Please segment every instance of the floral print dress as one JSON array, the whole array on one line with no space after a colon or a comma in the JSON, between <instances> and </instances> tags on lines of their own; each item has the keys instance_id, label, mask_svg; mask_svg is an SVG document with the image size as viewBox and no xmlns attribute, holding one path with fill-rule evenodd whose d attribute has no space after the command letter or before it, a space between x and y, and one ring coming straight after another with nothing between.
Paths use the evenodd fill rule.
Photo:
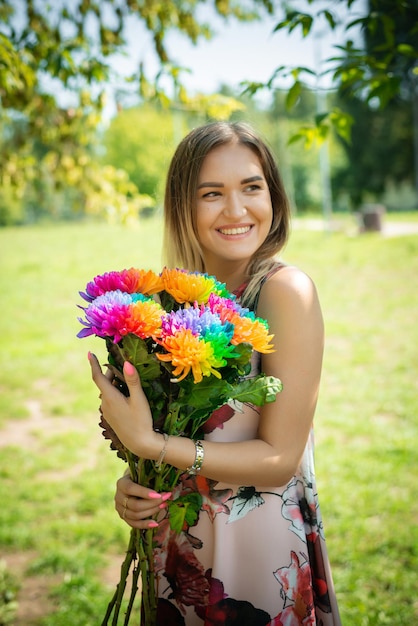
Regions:
<instances>
[{"instance_id":1,"label":"floral print dress","mask_svg":"<svg viewBox=\"0 0 418 626\"><path fill-rule=\"evenodd\" d=\"M312 431L297 472L286 485L274 488L257 485L228 484L185 473L173 497L189 494L192 499L198 493L202 503L198 516L178 534L170 530L168 519L162 519L156 534L155 564L159 579L158 626L341 626L332 582L315 482ZM206 426L205 440L221 442L241 441L256 438L259 408L231 403L214 412ZM260 355L254 354L253 371L259 371Z\"/></svg>"}]
</instances>

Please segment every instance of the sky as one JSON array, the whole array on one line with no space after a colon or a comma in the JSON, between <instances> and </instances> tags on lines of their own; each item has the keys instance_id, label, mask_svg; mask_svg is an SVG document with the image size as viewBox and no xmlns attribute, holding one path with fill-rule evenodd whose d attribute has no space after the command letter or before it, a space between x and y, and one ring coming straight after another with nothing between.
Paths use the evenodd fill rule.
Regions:
<instances>
[{"instance_id":1,"label":"sky","mask_svg":"<svg viewBox=\"0 0 418 626\"><path fill-rule=\"evenodd\" d=\"M169 54L177 63L190 69L190 74L183 74L184 85L192 92L214 93L222 83L236 89L243 80L266 82L279 65L304 66L314 70L319 68L324 69L323 61L335 51L334 46L345 41L342 27L333 32L325 26L325 21L315 28L314 35L303 39L299 29L290 35L283 31L273 33L274 27L282 16L277 13L275 17L267 16L260 22L242 23L232 20L226 23L213 13L206 16L216 33L211 42L201 39L196 47L184 37L177 33L168 34L166 44ZM145 71L153 75L157 67L151 36L135 19L127 23L128 55L123 58L118 56L117 69L124 75L137 68L141 59L145 65ZM347 15L344 2L335 0L322 3L328 7L332 6L334 14L343 21L354 18L354 11ZM320 86L326 88L332 87L331 76L321 78ZM311 79L311 84L315 85L315 80ZM286 87L286 81L281 82Z\"/></svg>"}]
</instances>

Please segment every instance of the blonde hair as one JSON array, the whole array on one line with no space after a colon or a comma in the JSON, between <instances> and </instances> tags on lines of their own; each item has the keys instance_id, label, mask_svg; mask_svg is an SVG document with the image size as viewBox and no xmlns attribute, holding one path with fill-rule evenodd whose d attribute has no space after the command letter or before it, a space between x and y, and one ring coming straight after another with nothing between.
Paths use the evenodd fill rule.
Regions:
<instances>
[{"instance_id":1,"label":"blonde hair","mask_svg":"<svg viewBox=\"0 0 418 626\"><path fill-rule=\"evenodd\" d=\"M270 149L248 124L240 122L213 122L197 128L190 132L180 143L172 159L167 176L164 209L165 222L164 233L164 260L169 267L182 267L192 271L205 272L203 255L197 235L196 220L196 203L198 178L203 161L209 152L216 147L234 142L245 146L253 151L258 157L269 188L273 211L272 223L268 236L251 258L248 268L250 279L242 298L242 303L246 306L251 306L256 299L261 280L276 262L275 257L284 247L288 238L290 227L290 207L275 160Z\"/></svg>"}]
</instances>

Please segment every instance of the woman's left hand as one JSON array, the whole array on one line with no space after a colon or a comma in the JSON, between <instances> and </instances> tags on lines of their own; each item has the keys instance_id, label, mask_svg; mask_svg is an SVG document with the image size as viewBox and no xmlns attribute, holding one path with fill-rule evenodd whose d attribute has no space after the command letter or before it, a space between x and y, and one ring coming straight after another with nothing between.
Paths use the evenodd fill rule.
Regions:
<instances>
[{"instance_id":1,"label":"woman's left hand","mask_svg":"<svg viewBox=\"0 0 418 626\"><path fill-rule=\"evenodd\" d=\"M129 397L124 396L112 383L110 379L104 374L95 355L89 353L89 360L92 372L92 378L100 392L101 402L101 408L105 419L117 435L124 446L139 457L146 458L157 458L161 447L160 435L154 431L150 406L143 391L137 370L132 364L126 361L123 368L124 377L129 391Z\"/></svg>"}]
</instances>

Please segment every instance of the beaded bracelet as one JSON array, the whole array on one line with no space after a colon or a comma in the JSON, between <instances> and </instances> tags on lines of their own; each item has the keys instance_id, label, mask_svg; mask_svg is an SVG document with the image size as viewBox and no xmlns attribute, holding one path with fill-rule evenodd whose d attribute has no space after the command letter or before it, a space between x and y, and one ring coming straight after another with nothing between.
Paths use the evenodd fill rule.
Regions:
<instances>
[{"instance_id":1,"label":"beaded bracelet","mask_svg":"<svg viewBox=\"0 0 418 626\"><path fill-rule=\"evenodd\" d=\"M159 469L164 459L166 453L169 437L168 433L163 433L164 440L164 444L159 456L159 457L155 464L155 469Z\"/></svg>"},{"instance_id":2,"label":"beaded bracelet","mask_svg":"<svg viewBox=\"0 0 418 626\"><path fill-rule=\"evenodd\" d=\"M193 465L185 470L191 475L195 475L199 473L202 467L204 458L204 449L201 441L198 440L194 442L195 444L195 459Z\"/></svg>"}]
</instances>

